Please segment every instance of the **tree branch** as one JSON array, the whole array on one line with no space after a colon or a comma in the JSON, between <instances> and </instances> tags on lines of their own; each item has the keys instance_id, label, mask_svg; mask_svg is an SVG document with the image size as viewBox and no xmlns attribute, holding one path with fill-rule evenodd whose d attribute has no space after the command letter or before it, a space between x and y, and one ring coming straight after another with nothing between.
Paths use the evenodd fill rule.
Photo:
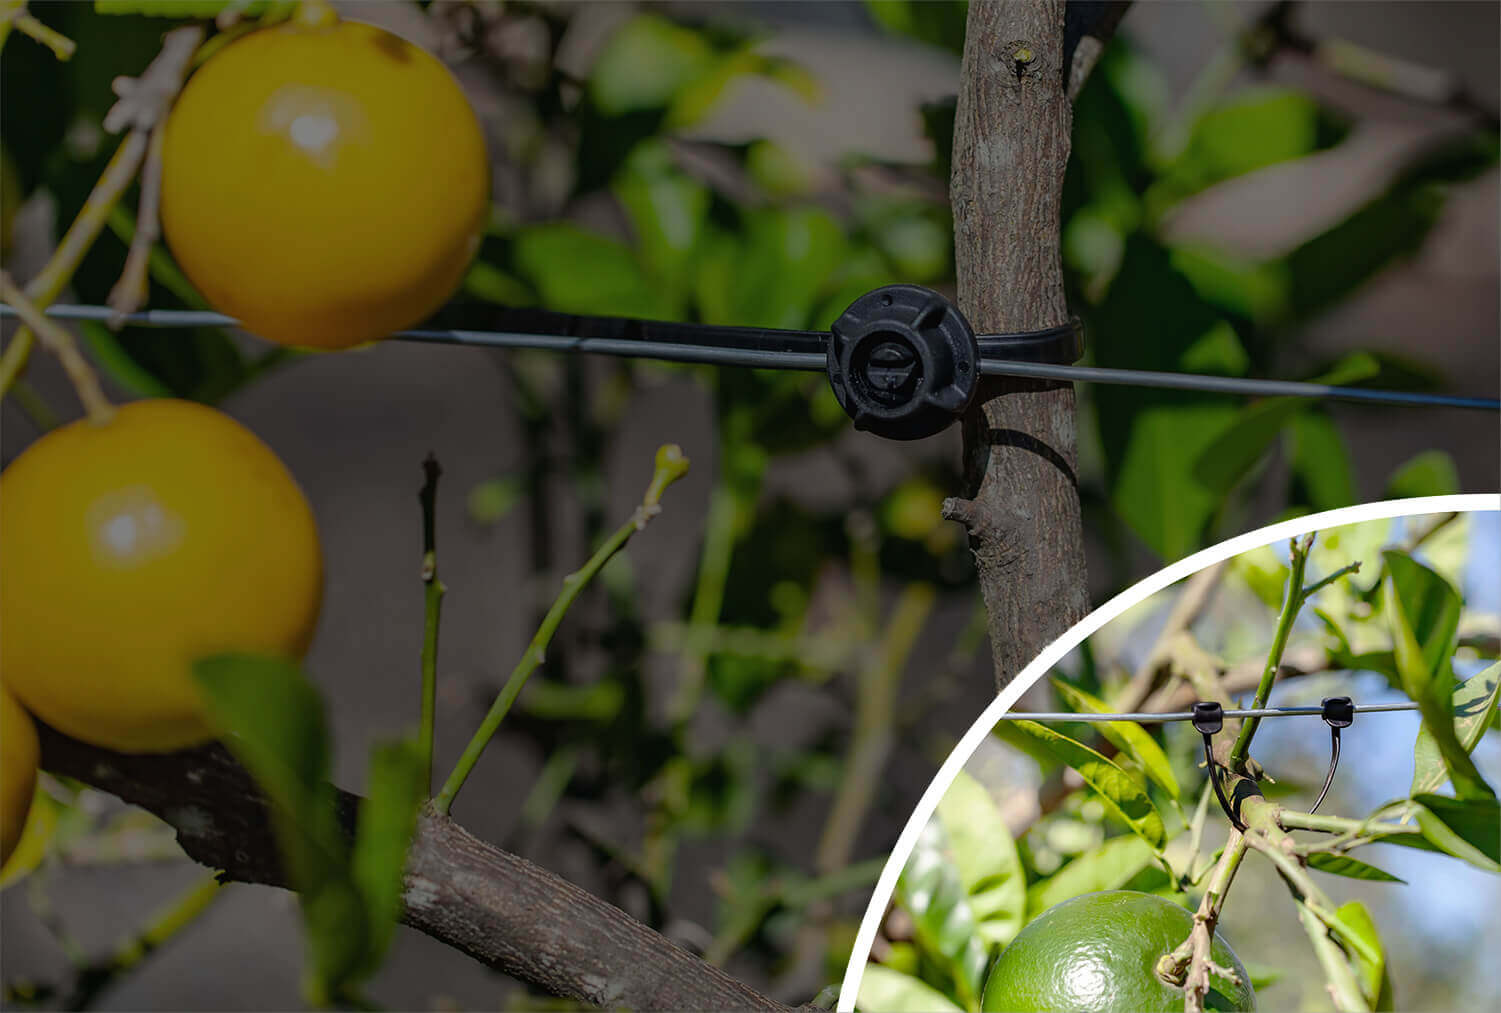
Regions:
<instances>
[{"instance_id":1,"label":"tree branch","mask_svg":"<svg viewBox=\"0 0 1501 1013\"><path fill-rule=\"evenodd\" d=\"M1104 49L1130 6L1131 0L1070 0L1066 6L1062 66L1067 71L1066 92L1070 102L1075 100Z\"/></svg>"},{"instance_id":2,"label":"tree branch","mask_svg":"<svg viewBox=\"0 0 1501 1013\"><path fill-rule=\"evenodd\" d=\"M1064 4L1058 0L1009 0L970 5L956 115L951 184L959 304L977 332L1030 330L1059 325L1068 319L1060 255L1060 197L1069 152L1072 111L1064 86ZM1036 653L1089 611L1076 473L1074 392L1068 384L999 377L986 384L964 420L964 463L970 499L946 501L945 516L966 523L988 614L996 683L1003 688Z\"/></svg>"},{"instance_id":3,"label":"tree branch","mask_svg":"<svg viewBox=\"0 0 1501 1013\"><path fill-rule=\"evenodd\" d=\"M552 873L478 839L454 823L430 810L424 812L409 856L403 922L497 970L552 993L599 1005L643 1009L721 1009L788 1010L682 949L626 913ZM285 887L287 881L272 834L266 802L248 774L220 744L169 754L118 754L79 742L39 723L43 769L81 781L149 811L171 824L189 858L222 872L220 879ZM342 824L352 833L360 801L358 796L339 791L337 803Z\"/></svg>"}]
</instances>

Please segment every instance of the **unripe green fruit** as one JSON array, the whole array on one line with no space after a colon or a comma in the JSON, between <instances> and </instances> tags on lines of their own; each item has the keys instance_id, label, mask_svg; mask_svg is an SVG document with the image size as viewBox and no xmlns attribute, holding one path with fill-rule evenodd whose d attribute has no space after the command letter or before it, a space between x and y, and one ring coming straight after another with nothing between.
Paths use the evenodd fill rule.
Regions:
<instances>
[{"instance_id":1,"label":"unripe green fruit","mask_svg":"<svg viewBox=\"0 0 1501 1013\"><path fill-rule=\"evenodd\" d=\"M1166 899L1137 891L1109 891L1082 895L1052 907L1028 924L1003 952L989 973L983 997L983 1010L1004 1013L1176 1013L1184 1008L1184 991L1158 978L1154 970L1159 959L1190 936L1193 914ZM1212 974L1204 1005L1207 1010L1255 1010L1255 998L1245 968L1217 932L1211 952L1216 964L1236 971L1240 984Z\"/></svg>"}]
</instances>

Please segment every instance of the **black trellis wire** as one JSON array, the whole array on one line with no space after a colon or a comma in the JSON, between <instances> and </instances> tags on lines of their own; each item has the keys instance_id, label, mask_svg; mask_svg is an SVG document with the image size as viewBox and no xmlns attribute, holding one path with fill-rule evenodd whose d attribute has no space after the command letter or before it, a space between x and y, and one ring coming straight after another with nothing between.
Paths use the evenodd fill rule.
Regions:
<instances>
[{"instance_id":1,"label":"black trellis wire","mask_svg":"<svg viewBox=\"0 0 1501 1013\"><path fill-rule=\"evenodd\" d=\"M693 324L512 309L498 311L510 329L478 330L427 327L399 331L392 337L410 341L478 347L547 350L730 366L827 372L839 400L858 428L901 440L937 433L961 415L974 396L980 375L1134 386L1259 397L1298 397L1375 404L1501 411L1501 399L1342 386L1330 384L1074 365L1084 350L1079 322L1046 330L1013 334L975 335L958 310L939 294L914 285L891 285L857 299L828 332ZM59 319L121 322L148 327L175 328L240 325L234 318L208 310L144 310L119 317L103 306L53 305L44 312ZM11 307L0 304L0 317L17 315Z\"/></svg>"},{"instance_id":2,"label":"black trellis wire","mask_svg":"<svg viewBox=\"0 0 1501 1013\"><path fill-rule=\"evenodd\" d=\"M1222 765L1213 756L1213 736L1222 730L1225 718L1257 718L1303 716L1320 716L1330 729L1331 741L1330 761L1324 782L1309 812L1317 811L1333 783L1341 753L1340 730L1351 725L1355 714L1419 710L1417 702L1357 705L1348 697L1324 698L1319 707L1270 707L1226 710L1218 702L1206 701L1195 702L1191 710L1178 712L1086 713L1058 712L1010 712L1001 716L1001 721L1074 722L1099 723L1121 721L1144 723L1163 723L1190 721L1202 736L1207 774L1217 799L1232 826L1243 833L1247 828L1224 791Z\"/></svg>"}]
</instances>

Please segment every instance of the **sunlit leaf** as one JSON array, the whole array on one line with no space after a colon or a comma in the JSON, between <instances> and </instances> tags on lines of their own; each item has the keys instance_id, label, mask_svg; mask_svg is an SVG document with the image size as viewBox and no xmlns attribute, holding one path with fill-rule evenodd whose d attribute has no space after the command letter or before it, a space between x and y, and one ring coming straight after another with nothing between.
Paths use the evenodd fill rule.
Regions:
<instances>
[{"instance_id":1,"label":"sunlit leaf","mask_svg":"<svg viewBox=\"0 0 1501 1013\"><path fill-rule=\"evenodd\" d=\"M1037 882L1028 890L1027 907L1030 917L1059 903L1081 894L1122 888L1151 864L1154 852L1150 844L1137 835L1124 835L1108 839L1097 847L1079 856L1048 877Z\"/></svg>"},{"instance_id":2,"label":"sunlit leaf","mask_svg":"<svg viewBox=\"0 0 1501 1013\"><path fill-rule=\"evenodd\" d=\"M1463 681L1455 690L1453 696L1453 728L1460 748L1467 753L1472 753L1495 716L1501 691L1501 661ZM1450 778L1438 743L1425 724L1420 728L1414 747L1414 775L1411 791L1413 795L1436 792Z\"/></svg>"},{"instance_id":3,"label":"sunlit leaf","mask_svg":"<svg viewBox=\"0 0 1501 1013\"><path fill-rule=\"evenodd\" d=\"M942 993L919 978L876 964L870 964L863 970L856 1009L898 1013L958 1013L963 1009Z\"/></svg>"},{"instance_id":4,"label":"sunlit leaf","mask_svg":"<svg viewBox=\"0 0 1501 1013\"><path fill-rule=\"evenodd\" d=\"M976 921L957 870L948 858L943 828L936 822L930 822L924 829L898 880L897 897L912 919L917 939L930 956L943 962L952 977L961 1002L969 1008L982 991L987 952L978 934Z\"/></svg>"},{"instance_id":5,"label":"sunlit leaf","mask_svg":"<svg viewBox=\"0 0 1501 1013\"><path fill-rule=\"evenodd\" d=\"M1444 852L1490 872L1501 872L1501 805L1494 798L1465 800L1425 793L1415 796L1417 821L1424 837Z\"/></svg>"},{"instance_id":6,"label":"sunlit leaf","mask_svg":"<svg viewBox=\"0 0 1501 1013\"><path fill-rule=\"evenodd\" d=\"M1308 866L1322 872L1356 879L1403 883L1405 881L1376 867L1346 855L1335 855L1327 853L1315 853L1308 856Z\"/></svg>"},{"instance_id":7,"label":"sunlit leaf","mask_svg":"<svg viewBox=\"0 0 1501 1013\"><path fill-rule=\"evenodd\" d=\"M937 806L936 818L943 830L948 852L965 891L980 934L988 943L1005 945L1020 931L1026 916L1026 878L1014 841L998 808L983 784L961 770Z\"/></svg>"},{"instance_id":8,"label":"sunlit leaf","mask_svg":"<svg viewBox=\"0 0 1501 1013\"><path fill-rule=\"evenodd\" d=\"M1462 798L1495 798L1493 793L1456 737L1452 699L1454 678L1450 664L1461 607L1460 595L1446 579L1400 551L1383 552L1386 574L1383 584L1383 607L1392 636L1396 666L1405 692L1419 704L1425 726L1438 748L1457 794Z\"/></svg>"},{"instance_id":9,"label":"sunlit leaf","mask_svg":"<svg viewBox=\"0 0 1501 1013\"><path fill-rule=\"evenodd\" d=\"M1010 744L1034 756L1040 754L1074 768L1098 795L1108 811L1146 841L1155 850L1161 851L1166 836L1161 814L1141 785L1127 772L1094 750L1040 723L1028 720L1007 721L997 723L995 734Z\"/></svg>"},{"instance_id":10,"label":"sunlit leaf","mask_svg":"<svg viewBox=\"0 0 1501 1013\"><path fill-rule=\"evenodd\" d=\"M1388 1011L1394 1009L1392 985L1383 947L1373 917L1360 901L1351 901L1338 908L1337 914L1341 922L1352 932L1357 934L1365 945L1365 952L1356 950L1356 960L1362 992L1374 1011Z\"/></svg>"},{"instance_id":11,"label":"sunlit leaf","mask_svg":"<svg viewBox=\"0 0 1501 1013\"><path fill-rule=\"evenodd\" d=\"M1114 721L1100 723L1095 726L1106 739L1141 766L1148 778L1175 799L1180 798L1180 789L1164 751L1154 738L1135 722ZM1106 702L1078 688L1055 678L1051 680L1055 689L1073 710L1081 712L1110 713L1112 709Z\"/></svg>"}]
</instances>

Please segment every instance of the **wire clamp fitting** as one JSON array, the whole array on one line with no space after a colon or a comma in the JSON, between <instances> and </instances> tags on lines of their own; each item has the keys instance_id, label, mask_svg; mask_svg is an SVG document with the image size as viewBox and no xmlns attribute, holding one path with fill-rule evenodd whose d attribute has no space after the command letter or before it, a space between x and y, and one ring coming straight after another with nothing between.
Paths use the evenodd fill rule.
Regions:
<instances>
[{"instance_id":1,"label":"wire clamp fitting","mask_svg":"<svg viewBox=\"0 0 1501 1013\"><path fill-rule=\"evenodd\" d=\"M1213 755L1213 736L1222 730L1224 718L1222 706L1218 702L1201 701L1193 703L1193 727L1203 735L1204 753L1208 776L1218 801L1231 824L1240 832L1245 832L1246 826L1239 818L1225 794L1220 775L1220 767Z\"/></svg>"},{"instance_id":2,"label":"wire clamp fitting","mask_svg":"<svg viewBox=\"0 0 1501 1013\"><path fill-rule=\"evenodd\" d=\"M856 299L832 325L827 344L827 374L837 399L858 429L897 441L921 439L939 433L964 414L977 394L984 358L1064 364L1076 362L1083 352L1083 333L1079 321L1042 331L977 336L961 311L940 294L918 285L897 284L880 287Z\"/></svg>"},{"instance_id":3,"label":"wire clamp fitting","mask_svg":"<svg viewBox=\"0 0 1501 1013\"><path fill-rule=\"evenodd\" d=\"M1331 748L1330 761L1325 781L1309 812L1316 812L1329 790L1335 776L1340 756L1341 741L1340 736L1341 729L1351 726L1356 711L1353 702L1348 696L1326 698L1321 701L1321 717L1330 728L1331 738Z\"/></svg>"}]
</instances>

